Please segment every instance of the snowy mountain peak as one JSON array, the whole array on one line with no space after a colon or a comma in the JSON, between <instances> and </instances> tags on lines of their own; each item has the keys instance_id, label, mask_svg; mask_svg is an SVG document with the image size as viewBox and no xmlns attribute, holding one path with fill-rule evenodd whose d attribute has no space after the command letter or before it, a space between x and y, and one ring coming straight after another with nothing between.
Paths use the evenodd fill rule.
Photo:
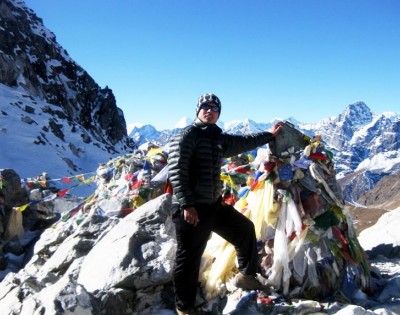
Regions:
<instances>
[{"instance_id":1,"label":"snowy mountain peak","mask_svg":"<svg viewBox=\"0 0 400 315\"><path fill-rule=\"evenodd\" d=\"M175 124L174 129L177 128L183 128L191 124L192 124L193 121L194 120L190 118L185 116L186 117L183 117Z\"/></svg>"},{"instance_id":2,"label":"snowy mountain peak","mask_svg":"<svg viewBox=\"0 0 400 315\"><path fill-rule=\"evenodd\" d=\"M399 119L400 117L398 113L391 112L387 111L386 111L382 113L382 115L388 118L393 119Z\"/></svg>"},{"instance_id":3,"label":"snowy mountain peak","mask_svg":"<svg viewBox=\"0 0 400 315\"><path fill-rule=\"evenodd\" d=\"M235 120L224 124L224 128L227 132L235 134L246 134L254 132L258 132L267 130L273 125L270 123L257 123L254 121L250 119L245 119L243 120Z\"/></svg>"},{"instance_id":4,"label":"snowy mountain peak","mask_svg":"<svg viewBox=\"0 0 400 315\"><path fill-rule=\"evenodd\" d=\"M131 123L127 124L127 134L129 135L135 127L136 128L140 128L144 126L146 124L144 124L140 122L134 122L136 123Z\"/></svg>"},{"instance_id":5,"label":"snowy mountain peak","mask_svg":"<svg viewBox=\"0 0 400 315\"><path fill-rule=\"evenodd\" d=\"M372 121L373 117L373 114L368 106L363 102L356 102L356 103L348 105L347 107L339 117L339 121L345 122L352 126L353 126L353 128L364 125Z\"/></svg>"}]
</instances>

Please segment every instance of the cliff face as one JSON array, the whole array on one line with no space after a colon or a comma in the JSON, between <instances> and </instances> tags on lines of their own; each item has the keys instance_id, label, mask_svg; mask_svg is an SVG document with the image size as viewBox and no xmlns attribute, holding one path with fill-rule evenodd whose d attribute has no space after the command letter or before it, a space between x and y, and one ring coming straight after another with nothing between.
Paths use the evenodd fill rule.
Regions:
<instances>
[{"instance_id":1,"label":"cliff face","mask_svg":"<svg viewBox=\"0 0 400 315\"><path fill-rule=\"evenodd\" d=\"M111 89L99 87L92 77L73 60L69 56L67 51L57 43L56 36L43 25L43 21L30 9L26 7L23 1L13 0L3 0L0 4L0 83L10 87L19 87L26 91L27 95L40 98L52 105L56 105L59 109L54 112L58 119L63 119L72 124L77 124L83 127L87 132L83 140L87 143L95 140L104 143L111 152L114 145L124 143L128 149L134 145L132 140L127 137L126 124L122 110L117 107L115 98Z\"/></svg>"},{"instance_id":2,"label":"cliff face","mask_svg":"<svg viewBox=\"0 0 400 315\"><path fill-rule=\"evenodd\" d=\"M363 193L358 200L358 204L359 203L368 207L377 207L389 210L397 209L400 205L400 178L399 180L400 171L396 173L397 174L384 176L376 185L373 189Z\"/></svg>"}]
</instances>

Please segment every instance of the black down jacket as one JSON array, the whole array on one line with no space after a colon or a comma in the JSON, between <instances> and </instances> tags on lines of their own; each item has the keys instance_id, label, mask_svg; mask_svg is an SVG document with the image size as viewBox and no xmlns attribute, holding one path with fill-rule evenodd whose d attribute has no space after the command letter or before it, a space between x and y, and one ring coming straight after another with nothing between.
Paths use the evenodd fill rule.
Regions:
<instances>
[{"instance_id":1,"label":"black down jacket","mask_svg":"<svg viewBox=\"0 0 400 315\"><path fill-rule=\"evenodd\" d=\"M216 125L207 125L196 119L192 125L182 129L180 133L171 140L168 161L168 177L173 189L175 203L177 200L182 208L193 206L197 203L211 204L217 201L221 197L222 183L220 176L222 163L224 158L230 157L256 148L269 142L275 137L269 132L263 132L247 135L232 135L225 133Z\"/></svg>"}]
</instances>

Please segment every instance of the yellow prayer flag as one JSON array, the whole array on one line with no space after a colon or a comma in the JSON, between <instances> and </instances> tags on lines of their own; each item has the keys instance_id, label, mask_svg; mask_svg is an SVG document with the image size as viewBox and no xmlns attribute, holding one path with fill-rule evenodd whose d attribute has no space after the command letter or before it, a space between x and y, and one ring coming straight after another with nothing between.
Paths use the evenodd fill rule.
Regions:
<instances>
[{"instance_id":1,"label":"yellow prayer flag","mask_svg":"<svg viewBox=\"0 0 400 315\"><path fill-rule=\"evenodd\" d=\"M147 157L151 157L157 154L162 153L162 148L152 148L148 151L147 156Z\"/></svg>"},{"instance_id":2,"label":"yellow prayer flag","mask_svg":"<svg viewBox=\"0 0 400 315\"><path fill-rule=\"evenodd\" d=\"M82 181L86 184L88 184L94 181L95 177L96 176L92 176L87 179Z\"/></svg>"},{"instance_id":3,"label":"yellow prayer flag","mask_svg":"<svg viewBox=\"0 0 400 315\"><path fill-rule=\"evenodd\" d=\"M80 181L83 182L85 181L84 175L82 173L81 175L77 175L75 178Z\"/></svg>"},{"instance_id":4,"label":"yellow prayer flag","mask_svg":"<svg viewBox=\"0 0 400 315\"><path fill-rule=\"evenodd\" d=\"M24 205L19 207L15 207L17 210L21 212L25 210L29 205L30 204L26 204Z\"/></svg>"}]
</instances>

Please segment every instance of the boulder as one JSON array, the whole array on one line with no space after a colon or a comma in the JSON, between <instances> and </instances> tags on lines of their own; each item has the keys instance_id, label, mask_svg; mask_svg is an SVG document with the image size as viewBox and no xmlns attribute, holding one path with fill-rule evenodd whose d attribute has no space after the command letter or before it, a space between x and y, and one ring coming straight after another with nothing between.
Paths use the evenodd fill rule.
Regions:
<instances>
[{"instance_id":1,"label":"boulder","mask_svg":"<svg viewBox=\"0 0 400 315\"><path fill-rule=\"evenodd\" d=\"M170 213L171 199L170 195L165 194L160 197L146 203L123 219L88 253L83 262L78 280L88 291L105 290L112 288L122 288L134 290L143 289L153 286L159 286L171 281L172 264L175 253L175 236Z\"/></svg>"},{"instance_id":2,"label":"boulder","mask_svg":"<svg viewBox=\"0 0 400 315\"><path fill-rule=\"evenodd\" d=\"M126 314L149 312L148 314L159 313L164 310L173 308L174 301L171 281L173 261L175 253L175 233L172 223L170 210L171 206L171 195L164 194L146 203L124 218L110 217L91 211L87 213L64 214L60 220L51 228L45 230L35 245L32 258L18 273L9 273L0 284L0 314L109 314L113 313Z\"/></svg>"}]
</instances>

